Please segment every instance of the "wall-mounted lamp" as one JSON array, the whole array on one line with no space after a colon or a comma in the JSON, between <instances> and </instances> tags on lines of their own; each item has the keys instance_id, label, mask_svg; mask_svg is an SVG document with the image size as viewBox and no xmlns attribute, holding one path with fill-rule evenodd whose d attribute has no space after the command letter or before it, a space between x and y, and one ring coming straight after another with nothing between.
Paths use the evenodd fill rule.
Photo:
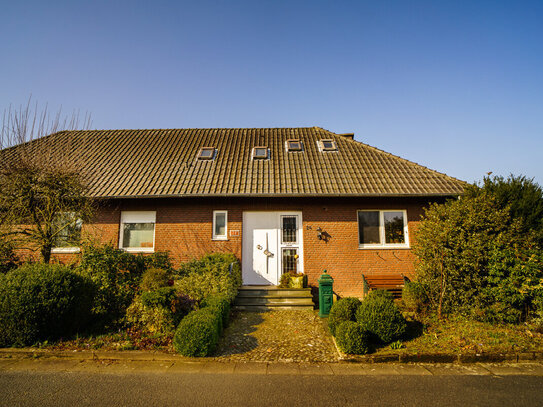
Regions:
<instances>
[{"instance_id":1,"label":"wall-mounted lamp","mask_svg":"<svg viewBox=\"0 0 543 407\"><path fill-rule=\"evenodd\" d=\"M319 227L315 230L317 230L317 236L319 240L322 240L323 238L322 229L323 228Z\"/></svg>"}]
</instances>

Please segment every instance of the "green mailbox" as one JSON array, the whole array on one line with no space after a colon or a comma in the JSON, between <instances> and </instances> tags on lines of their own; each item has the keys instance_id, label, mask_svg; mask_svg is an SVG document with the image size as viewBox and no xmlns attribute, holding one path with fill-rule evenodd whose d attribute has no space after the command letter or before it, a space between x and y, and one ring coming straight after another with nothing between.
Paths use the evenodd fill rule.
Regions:
<instances>
[{"instance_id":1,"label":"green mailbox","mask_svg":"<svg viewBox=\"0 0 543 407\"><path fill-rule=\"evenodd\" d=\"M319 315L322 319L322 317L327 317L333 304L333 279L325 270L318 280L319 284Z\"/></svg>"}]
</instances>

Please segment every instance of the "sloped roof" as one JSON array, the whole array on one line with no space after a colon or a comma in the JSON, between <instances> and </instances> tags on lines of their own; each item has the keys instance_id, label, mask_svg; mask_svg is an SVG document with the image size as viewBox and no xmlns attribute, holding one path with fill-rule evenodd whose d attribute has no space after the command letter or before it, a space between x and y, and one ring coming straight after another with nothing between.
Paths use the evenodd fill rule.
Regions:
<instances>
[{"instance_id":1,"label":"sloped roof","mask_svg":"<svg viewBox=\"0 0 543 407\"><path fill-rule=\"evenodd\" d=\"M92 196L108 198L133 197L200 196L444 196L462 194L464 182L354 140L318 127L302 128L197 129L63 131L31 142L26 146L35 151L47 150L49 154L62 156L63 160L77 161L88 178ZM251 151L254 146L267 146L270 150L270 160L251 160ZM197 160L200 147L214 147L218 150L214 160ZM337 143L338 152L319 152L318 140L331 139ZM286 152L285 143L289 138L303 141L303 152ZM4 158L20 145L0 152Z\"/></svg>"}]
</instances>

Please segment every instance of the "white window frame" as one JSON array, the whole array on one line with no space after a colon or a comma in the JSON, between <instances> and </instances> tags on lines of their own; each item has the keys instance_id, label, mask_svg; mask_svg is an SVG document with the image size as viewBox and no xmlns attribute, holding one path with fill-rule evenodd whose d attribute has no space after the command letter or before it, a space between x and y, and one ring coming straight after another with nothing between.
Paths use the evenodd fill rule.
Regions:
<instances>
[{"instance_id":1,"label":"white window frame","mask_svg":"<svg viewBox=\"0 0 543 407\"><path fill-rule=\"evenodd\" d=\"M317 140L317 144L318 146L319 152L323 152L328 153L333 152L337 152L339 151L338 146L336 141L332 139L320 139L322 140ZM333 148L325 148L324 146L324 142L331 142L333 146Z\"/></svg>"},{"instance_id":2,"label":"white window frame","mask_svg":"<svg viewBox=\"0 0 543 407\"><path fill-rule=\"evenodd\" d=\"M135 253L144 252L150 253L154 252L155 248L156 222L156 211L122 211L121 214L119 236L119 248L128 252ZM154 223L153 234L153 247L123 247L124 229L124 223Z\"/></svg>"},{"instance_id":3,"label":"white window frame","mask_svg":"<svg viewBox=\"0 0 543 407\"><path fill-rule=\"evenodd\" d=\"M51 253L79 253L80 251L80 247L78 246L69 246L65 247L54 247L51 249ZM75 215L75 212L62 212L58 214L60 215L64 213L69 213ZM83 223L80 218L78 216L75 222L80 221L81 221L81 226Z\"/></svg>"},{"instance_id":4,"label":"white window frame","mask_svg":"<svg viewBox=\"0 0 543 407\"><path fill-rule=\"evenodd\" d=\"M299 139L290 139L285 141L285 148L287 152L303 152L304 147L303 146L303 141ZM298 143L300 147L298 148L291 148L290 143Z\"/></svg>"},{"instance_id":5,"label":"white window frame","mask_svg":"<svg viewBox=\"0 0 543 407\"><path fill-rule=\"evenodd\" d=\"M365 249L380 248L384 249L405 248L410 248L409 239L408 226L407 211L404 209L362 209L357 211L357 230L359 249ZM364 244L360 243L361 238L360 234L359 213L361 212L379 212L379 233L380 243L376 244ZM403 216L404 227L403 227L405 243L385 243L385 233L384 214L387 212L402 212Z\"/></svg>"},{"instance_id":6,"label":"white window frame","mask_svg":"<svg viewBox=\"0 0 543 407\"><path fill-rule=\"evenodd\" d=\"M212 240L228 240L228 211L226 210L214 210L213 212L212 233ZM225 234L223 235L217 235L215 234L216 218L217 214L224 214L225 216Z\"/></svg>"},{"instance_id":7,"label":"white window frame","mask_svg":"<svg viewBox=\"0 0 543 407\"><path fill-rule=\"evenodd\" d=\"M252 150L252 155L251 153L252 160L266 160L270 159L270 149L266 146L254 146ZM265 149L266 151L266 156L260 156L256 155L256 150L259 149Z\"/></svg>"},{"instance_id":8,"label":"white window frame","mask_svg":"<svg viewBox=\"0 0 543 407\"><path fill-rule=\"evenodd\" d=\"M218 150L214 147L201 147L199 151L197 156L197 160L202 161L214 161L216 157L217 153ZM209 157L202 156L202 154L204 150L210 150L212 151L212 155Z\"/></svg>"}]
</instances>

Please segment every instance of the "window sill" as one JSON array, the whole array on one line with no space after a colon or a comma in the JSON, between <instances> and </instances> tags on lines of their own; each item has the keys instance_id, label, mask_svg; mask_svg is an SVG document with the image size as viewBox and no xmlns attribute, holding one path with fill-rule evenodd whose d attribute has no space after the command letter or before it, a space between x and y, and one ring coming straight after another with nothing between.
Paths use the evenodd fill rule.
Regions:
<instances>
[{"instance_id":1,"label":"window sill","mask_svg":"<svg viewBox=\"0 0 543 407\"><path fill-rule=\"evenodd\" d=\"M228 241L228 238L226 237L214 237L213 236L212 241Z\"/></svg>"},{"instance_id":2,"label":"window sill","mask_svg":"<svg viewBox=\"0 0 543 407\"><path fill-rule=\"evenodd\" d=\"M130 253L154 253L154 248L122 248L120 249Z\"/></svg>"},{"instance_id":3,"label":"window sill","mask_svg":"<svg viewBox=\"0 0 543 407\"><path fill-rule=\"evenodd\" d=\"M52 248L51 251L52 254L61 253L77 253L81 252L80 247L61 247L59 248Z\"/></svg>"},{"instance_id":4,"label":"window sill","mask_svg":"<svg viewBox=\"0 0 543 407\"><path fill-rule=\"evenodd\" d=\"M410 245L359 245L358 249L361 250L366 250L377 249L381 250L383 249L387 250L394 249L410 249Z\"/></svg>"}]
</instances>

